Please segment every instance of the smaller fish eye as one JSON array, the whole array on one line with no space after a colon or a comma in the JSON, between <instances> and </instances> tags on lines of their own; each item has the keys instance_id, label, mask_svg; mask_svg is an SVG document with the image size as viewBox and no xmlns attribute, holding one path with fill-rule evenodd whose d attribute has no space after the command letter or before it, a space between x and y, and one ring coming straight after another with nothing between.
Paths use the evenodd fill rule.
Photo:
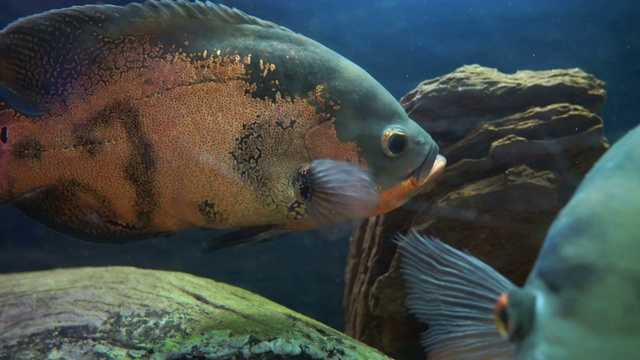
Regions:
<instances>
[{"instance_id":1,"label":"smaller fish eye","mask_svg":"<svg viewBox=\"0 0 640 360\"><path fill-rule=\"evenodd\" d=\"M495 323L501 335L509 339L511 330L510 328L509 303L508 294L502 293L499 298L495 305L494 312L494 317Z\"/></svg>"},{"instance_id":2,"label":"smaller fish eye","mask_svg":"<svg viewBox=\"0 0 640 360\"><path fill-rule=\"evenodd\" d=\"M408 138L405 132L402 128L397 127L389 127L384 131L381 139L382 143L382 148L385 154L389 157L396 157L400 155L405 152L408 147L409 143Z\"/></svg>"},{"instance_id":3,"label":"smaller fish eye","mask_svg":"<svg viewBox=\"0 0 640 360\"><path fill-rule=\"evenodd\" d=\"M494 308L494 319L500 333L511 342L518 342L523 340L529 333L533 325L535 314L535 310L536 296L528 291L516 288L511 290L507 293L502 293Z\"/></svg>"}]
</instances>

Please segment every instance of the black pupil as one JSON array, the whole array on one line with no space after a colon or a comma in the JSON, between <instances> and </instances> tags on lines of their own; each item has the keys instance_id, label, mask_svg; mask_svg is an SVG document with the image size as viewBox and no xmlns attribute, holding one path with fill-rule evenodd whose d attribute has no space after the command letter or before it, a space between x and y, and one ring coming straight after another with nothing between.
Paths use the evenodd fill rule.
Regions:
<instances>
[{"instance_id":1,"label":"black pupil","mask_svg":"<svg viewBox=\"0 0 640 360\"><path fill-rule=\"evenodd\" d=\"M395 133L390 136L387 142L387 145L390 152L394 154L399 154L403 152L406 148L407 144L407 140L405 134Z\"/></svg>"},{"instance_id":2,"label":"black pupil","mask_svg":"<svg viewBox=\"0 0 640 360\"><path fill-rule=\"evenodd\" d=\"M313 190L309 176L308 170L304 170L298 173L297 179L298 187L300 194L305 201L310 201L312 196Z\"/></svg>"},{"instance_id":3,"label":"black pupil","mask_svg":"<svg viewBox=\"0 0 640 360\"><path fill-rule=\"evenodd\" d=\"M509 319L509 315L508 311L505 306L505 308L501 309L498 314L500 321L504 324L507 329L507 331L511 331L511 329L508 329Z\"/></svg>"}]
</instances>

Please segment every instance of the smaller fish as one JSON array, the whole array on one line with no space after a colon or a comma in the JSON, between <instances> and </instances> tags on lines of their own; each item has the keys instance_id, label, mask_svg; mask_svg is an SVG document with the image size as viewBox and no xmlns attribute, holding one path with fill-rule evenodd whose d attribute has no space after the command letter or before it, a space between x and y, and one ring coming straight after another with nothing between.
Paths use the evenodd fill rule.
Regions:
<instances>
[{"instance_id":1,"label":"smaller fish","mask_svg":"<svg viewBox=\"0 0 640 360\"><path fill-rule=\"evenodd\" d=\"M640 127L636 127L611 147L587 175L571 199L552 224L535 265L524 286L520 289L486 264L435 239L423 237L413 231L408 237L399 236L398 241L402 259L402 268L408 291L408 306L415 315L430 326L421 339L430 359L637 359L640 353L640 233L639 227L640 207Z\"/></svg>"}]
</instances>

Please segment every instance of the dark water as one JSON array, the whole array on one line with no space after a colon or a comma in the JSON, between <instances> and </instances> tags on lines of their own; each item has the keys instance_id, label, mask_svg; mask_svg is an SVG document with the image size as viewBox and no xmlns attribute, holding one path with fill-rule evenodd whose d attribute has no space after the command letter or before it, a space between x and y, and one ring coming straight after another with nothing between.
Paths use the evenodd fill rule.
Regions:
<instances>
[{"instance_id":1,"label":"dark water","mask_svg":"<svg viewBox=\"0 0 640 360\"><path fill-rule=\"evenodd\" d=\"M614 141L640 121L640 6L637 1L591 0L502 1L448 0L358 1L354 0L274 1L222 1L248 13L277 23L319 41L363 67L399 98L423 80L447 73L465 64L478 64L509 72L526 69L536 70L579 67L608 83L608 97L603 113L606 136ZM258 293L337 328L343 329L342 297L344 282L344 268L348 247L346 235L332 241L313 234L298 234L276 242L250 247L228 249L210 255L200 255L199 250L214 233L195 230L165 238L128 245L94 245L67 238L25 218L8 206L0 206L0 272L25 271L75 266L128 265L149 268L179 270L233 284ZM49 9L87 3L83 1L62 0L51 1L0 0L0 25L4 26L17 18ZM124 4L130 1L106 1L115 4Z\"/></svg>"}]
</instances>

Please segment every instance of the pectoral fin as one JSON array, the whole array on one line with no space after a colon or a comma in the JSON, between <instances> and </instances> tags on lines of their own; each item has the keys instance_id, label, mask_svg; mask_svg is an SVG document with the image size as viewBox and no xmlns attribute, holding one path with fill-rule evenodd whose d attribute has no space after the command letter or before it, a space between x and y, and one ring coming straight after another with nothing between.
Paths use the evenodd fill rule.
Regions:
<instances>
[{"instance_id":1,"label":"pectoral fin","mask_svg":"<svg viewBox=\"0 0 640 360\"><path fill-rule=\"evenodd\" d=\"M351 219L360 219L369 217L378 204L379 196L375 183L366 170L358 165L347 162L323 159L313 161L308 167L302 168L297 177L298 190L307 205L308 212L311 219L318 227L322 227Z\"/></svg>"},{"instance_id":2,"label":"pectoral fin","mask_svg":"<svg viewBox=\"0 0 640 360\"><path fill-rule=\"evenodd\" d=\"M210 242L202 251L202 253L209 253L228 247L243 245L250 245L273 240L280 238L292 232L289 230L279 228L273 225L266 225L264 226L260 226L245 228L228 232L210 241Z\"/></svg>"},{"instance_id":3,"label":"pectoral fin","mask_svg":"<svg viewBox=\"0 0 640 360\"><path fill-rule=\"evenodd\" d=\"M422 337L422 344L428 352L430 359L507 359L511 353L511 344L500 334L493 317L494 307L501 294L508 292L516 287L491 267L470 255L457 250L436 239L424 237L414 232L407 236L398 235L397 240L402 258L401 268L406 282L408 295L408 305L412 313L429 327Z\"/></svg>"}]
</instances>

